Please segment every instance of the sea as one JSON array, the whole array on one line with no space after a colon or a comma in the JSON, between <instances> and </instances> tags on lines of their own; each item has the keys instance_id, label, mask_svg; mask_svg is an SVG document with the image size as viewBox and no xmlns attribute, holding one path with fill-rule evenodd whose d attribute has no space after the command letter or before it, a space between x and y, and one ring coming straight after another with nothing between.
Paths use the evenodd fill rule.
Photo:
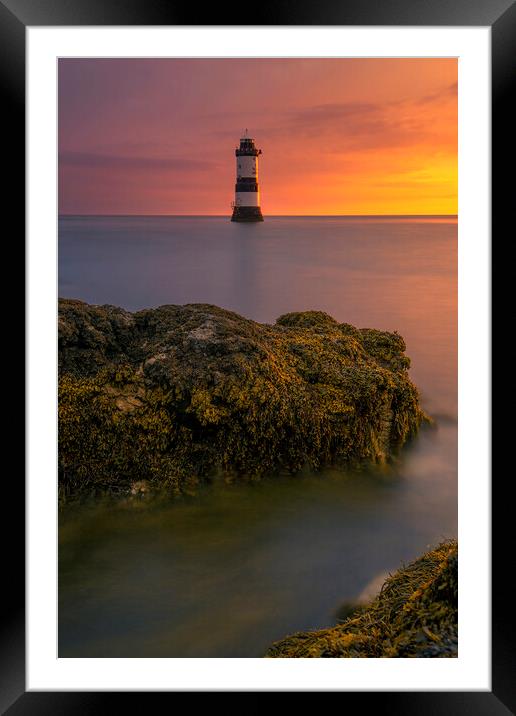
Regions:
<instances>
[{"instance_id":1,"label":"sea","mask_svg":"<svg viewBox=\"0 0 516 716\"><path fill-rule=\"evenodd\" d=\"M323 310L341 322L398 332L404 337L411 362L410 374L420 391L423 407L435 420L435 428L423 430L391 466L357 472L333 469L291 477L279 476L256 483L211 484L179 499L91 500L64 507L59 518L58 651L60 657L261 657L271 643L293 632L335 625L341 605L372 594L386 576L445 539L457 536L457 218L444 216L266 217L264 223L232 223L228 217L160 216L60 216L59 221L59 296L99 305L108 303L133 311L168 304L206 303L218 305L260 322L273 323L278 316L290 311Z\"/></svg>"}]
</instances>

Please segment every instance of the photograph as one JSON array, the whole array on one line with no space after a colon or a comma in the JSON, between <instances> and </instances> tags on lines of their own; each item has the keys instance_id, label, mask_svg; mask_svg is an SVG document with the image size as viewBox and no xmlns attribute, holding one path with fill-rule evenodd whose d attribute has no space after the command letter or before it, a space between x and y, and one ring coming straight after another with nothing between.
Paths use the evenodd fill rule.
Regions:
<instances>
[{"instance_id":1,"label":"photograph","mask_svg":"<svg viewBox=\"0 0 516 716\"><path fill-rule=\"evenodd\" d=\"M512 140L515 1L421 3L399 0L261 4L249 13L222 5L204 10L158 1L0 0L0 70L7 178L3 201L14 228L8 246L24 255L25 397L25 479L5 479L10 515L0 647L0 711L8 716L98 714L158 700L167 708L179 693L339 692L348 706L398 714L501 714L514 709L514 656L506 589L511 504L499 484L496 442L505 439L492 417L492 333L497 295L512 284L493 273L502 230L509 237L512 184L504 177Z\"/></svg>"},{"instance_id":2,"label":"photograph","mask_svg":"<svg viewBox=\"0 0 516 716\"><path fill-rule=\"evenodd\" d=\"M57 654L60 658L456 658L461 654L458 633L458 98L460 88L457 57L79 57L57 59L58 445L58 497Z\"/></svg>"}]
</instances>

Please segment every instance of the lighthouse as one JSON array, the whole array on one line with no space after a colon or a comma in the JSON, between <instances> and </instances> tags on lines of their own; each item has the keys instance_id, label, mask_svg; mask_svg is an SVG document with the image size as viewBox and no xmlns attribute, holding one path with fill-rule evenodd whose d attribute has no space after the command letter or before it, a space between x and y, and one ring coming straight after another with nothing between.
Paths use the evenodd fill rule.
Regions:
<instances>
[{"instance_id":1,"label":"lighthouse","mask_svg":"<svg viewBox=\"0 0 516 716\"><path fill-rule=\"evenodd\" d=\"M260 197L258 181L258 155L262 153L261 149L256 148L254 140L249 137L246 128L245 135L240 140L240 145L235 149L236 161L236 173L235 200L232 204L233 210L231 221L244 222L256 222L263 221L260 205Z\"/></svg>"}]
</instances>

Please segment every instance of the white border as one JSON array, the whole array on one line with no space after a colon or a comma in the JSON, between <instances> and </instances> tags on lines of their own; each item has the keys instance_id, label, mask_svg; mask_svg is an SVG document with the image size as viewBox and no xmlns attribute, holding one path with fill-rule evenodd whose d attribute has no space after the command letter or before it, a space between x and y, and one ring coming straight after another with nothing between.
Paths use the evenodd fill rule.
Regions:
<instances>
[{"instance_id":1,"label":"white border","mask_svg":"<svg viewBox=\"0 0 516 716\"><path fill-rule=\"evenodd\" d=\"M28 212L28 351L27 604L27 690L277 690L332 689L347 690L490 690L490 418L489 365L490 325L490 28L290 27L158 27L152 28L118 27L85 28L27 28ZM455 56L459 58L459 531L460 553L459 588L459 659L194 659L77 659L57 658L56 633L56 412L56 215L56 58L60 56L222 56L289 57Z\"/></svg>"}]
</instances>

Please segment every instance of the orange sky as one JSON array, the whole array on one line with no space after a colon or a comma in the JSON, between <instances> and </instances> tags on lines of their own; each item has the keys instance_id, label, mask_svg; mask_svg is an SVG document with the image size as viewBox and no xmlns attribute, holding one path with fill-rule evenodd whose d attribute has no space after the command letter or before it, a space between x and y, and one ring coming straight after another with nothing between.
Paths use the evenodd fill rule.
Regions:
<instances>
[{"instance_id":1,"label":"orange sky","mask_svg":"<svg viewBox=\"0 0 516 716\"><path fill-rule=\"evenodd\" d=\"M234 194L235 170L234 149L245 126L263 152L260 158L261 205L264 214L455 214L457 210L457 61L453 59L352 59L65 59L59 61L59 210L68 214L229 214Z\"/></svg>"}]
</instances>

